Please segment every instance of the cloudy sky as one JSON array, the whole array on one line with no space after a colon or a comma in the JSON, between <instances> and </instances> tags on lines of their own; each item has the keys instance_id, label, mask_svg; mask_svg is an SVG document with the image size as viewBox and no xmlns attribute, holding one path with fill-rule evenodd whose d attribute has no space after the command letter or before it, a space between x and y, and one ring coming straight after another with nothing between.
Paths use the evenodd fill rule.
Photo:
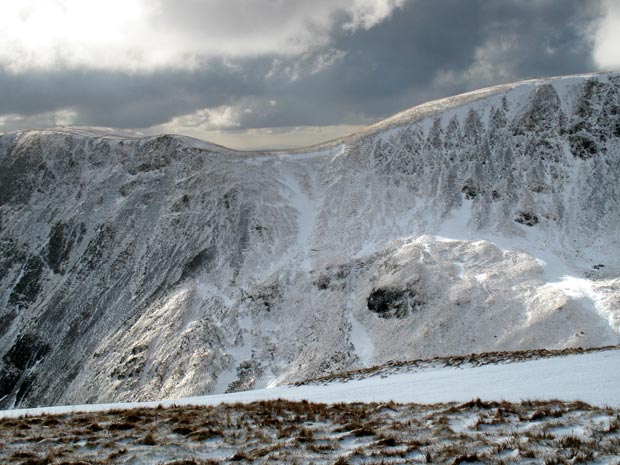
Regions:
<instances>
[{"instance_id":1,"label":"cloudy sky","mask_svg":"<svg viewBox=\"0 0 620 465\"><path fill-rule=\"evenodd\" d=\"M71 125L105 126L136 129L147 134L172 132L190 135L240 149L269 148L306 145L346 134L418 103L498 83L536 77L620 69L620 0L0 0L0 133L16 129Z\"/></svg>"}]
</instances>

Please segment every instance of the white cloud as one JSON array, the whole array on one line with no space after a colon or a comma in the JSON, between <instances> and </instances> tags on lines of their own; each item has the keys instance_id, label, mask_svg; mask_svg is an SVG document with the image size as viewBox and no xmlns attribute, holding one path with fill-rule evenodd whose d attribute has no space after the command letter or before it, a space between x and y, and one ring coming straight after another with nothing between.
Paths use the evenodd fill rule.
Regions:
<instances>
[{"instance_id":1,"label":"white cloud","mask_svg":"<svg viewBox=\"0 0 620 465\"><path fill-rule=\"evenodd\" d=\"M616 0L604 0L605 15L597 26L597 30L595 34L593 56L595 62L600 69L611 70L620 68L620 3Z\"/></svg>"},{"instance_id":2,"label":"white cloud","mask_svg":"<svg viewBox=\"0 0 620 465\"><path fill-rule=\"evenodd\" d=\"M314 75L319 73L325 69L330 67L346 56L346 52L337 49L329 48L320 51L316 53L303 53L294 60L277 58L273 59L270 70L266 77L271 78L283 78L291 81L295 81L304 77Z\"/></svg>"},{"instance_id":3,"label":"white cloud","mask_svg":"<svg viewBox=\"0 0 620 465\"><path fill-rule=\"evenodd\" d=\"M403 6L406 0L356 0L351 3L351 7L349 11L352 15L352 20L343 26L347 29L354 30L360 28L369 29L391 15L394 10Z\"/></svg>"},{"instance_id":4,"label":"white cloud","mask_svg":"<svg viewBox=\"0 0 620 465\"><path fill-rule=\"evenodd\" d=\"M339 137L357 131L366 126L350 124L315 126L265 127L255 127L255 125L268 120L273 113L278 111L279 102L272 99L248 97L244 97L231 104L210 108L204 108L191 113L174 117L166 123L146 128L134 128L145 134L155 134L170 133L186 135L241 150L286 148L310 145Z\"/></svg>"},{"instance_id":5,"label":"white cloud","mask_svg":"<svg viewBox=\"0 0 620 465\"><path fill-rule=\"evenodd\" d=\"M110 69L130 71L147 71L159 68L189 68L199 66L212 57L240 57L267 54L298 54L327 44L330 30L344 13L348 19L340 26L348 30L372 27L385 19L407 0L208 0L0 0L0 68L18 72L36 69L69 68Z\"/></svg>"},{"instance_id":6,"label":"white cloud","mask_svg":"<svg viewBox=\"0 0 620 465\"><path fill-rule=\"evenodd\" d=\"M270 116L276 109L278 102L272 99L253 97L244 97L239 99L232 104L200 109L188 114L176 116L167 123L151 128L151 132L168 133L180 133L189 129L200 132L223 131L245 127L249 120L256 121Z\"/></svg>"},{"instance_id":7,"label":"white cloud","mask_svg":"<svg viewBox=\"0 0 620 465\"><path fill-rule=\"evenodd\" d=\"M518 38L513 36L500 39L494 38L477 47L474 54L474 61L467 69L458 71L450 70L439 70L434 79L434 84L439 87L445 87L462 86L469 90L514 80L517 74L511 59L518 43Z\"/></svg>"},{"instance_id":8,"label":"white cloud","mask_svg":"<svg viewBox=\"0 0 620 465\"><path fill-rule=\"evenodd\" d=\"M160 126L160 132L175 132L176 128L199 128L204 131L210 131L235 128L240 126L241 112L236 108L232 106L222 106L214 108L207 108L198 110L190 114L175 117L169 122ZM251 111L248 107L247 110Z\"/></svg>"}]
</instances>

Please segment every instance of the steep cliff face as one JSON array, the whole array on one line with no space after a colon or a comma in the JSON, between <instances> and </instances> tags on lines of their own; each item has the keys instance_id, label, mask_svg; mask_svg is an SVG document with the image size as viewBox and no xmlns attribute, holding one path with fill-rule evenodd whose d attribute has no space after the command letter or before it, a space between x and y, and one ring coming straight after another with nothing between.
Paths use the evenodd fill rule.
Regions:
<instances>
[{"instance_id":1,"label":"steep cliff face","mask_svg":"<svg viewBox=\"0 0 620 465\"><path fill-rule=\"evenodd\" d=\"M613 74L550 79L502 86L419 106L342 140L294 152L242 153L180 136L139 137L89 129L30 131L0 135L0 407L163 398L247 389L390 360L477 351L540 347L591 346L619 342L620 318L620 76Z\"/></svg>"}]
</instances>

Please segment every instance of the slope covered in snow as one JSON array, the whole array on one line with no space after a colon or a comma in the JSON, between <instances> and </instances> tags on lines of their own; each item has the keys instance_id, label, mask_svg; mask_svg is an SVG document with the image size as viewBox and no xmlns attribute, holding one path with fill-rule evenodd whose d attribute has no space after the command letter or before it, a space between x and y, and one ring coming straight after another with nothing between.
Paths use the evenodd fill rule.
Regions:
<instances>
[{"instance_id":1,"label":"slope covered in snow","mask_svg":"<svg viewBox=\"0 0 620 465\"><path fill-rule=\"evenodd\" d=\"M24 415L63 414L73 412L98 412L123 409L200 405L234 404L276 400L303 401L332 404L343 403L400 403L433 404L470 401L476 399L492 402L520 402L528 400L559 400L565 402L581 401L593 405L620 408L620 397L617 392L620 381L620 349L481 366L419 368L388 375L379 374L362 379L345 381L337 380L312 385L286 386L215 395L148 402L76 405L19 409L0 411L0 418L18 417Z\"/></svg>"},{"instance_id":2,"label":"slope covered in snow","mask_svg":"<svg viewBox=\"0 0 620 465\"><path fill-rule=\"evenodd\" d=\"M274 386L331 372L405 359L496 350L590 346L618 344L620 324L620 203L620 75L602 74L514 83L422 105L350 137L303 150L268 153L239 152L181 136L137 137L92 128L18 132L0 136L0 407L162 399Z\"/></svg>"}]
</instances>

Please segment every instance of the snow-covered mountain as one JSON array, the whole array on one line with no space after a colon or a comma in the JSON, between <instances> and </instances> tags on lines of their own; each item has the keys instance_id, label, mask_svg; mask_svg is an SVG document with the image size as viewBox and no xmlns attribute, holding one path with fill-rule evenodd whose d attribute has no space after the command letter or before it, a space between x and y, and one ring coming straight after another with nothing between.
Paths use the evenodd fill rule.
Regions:
<instances>
[{"instance_id":1,"label":"snow-covered mountain","mask_svg":"<svg viewBox=\"0 0 620 465\"><path fill-rule=\"evenodd\" d=\"M93 128L68 128L10 133L0 137L0 407L147 400L233 391L286 383L329 372L404 359L483 351L545 347L594 346L620 343L620 74L602 74L531 81L500 86L418 106L351 136L312 148L270 153L239 152L181 136L148 137Z\"/></svg>"}]
</instances>

